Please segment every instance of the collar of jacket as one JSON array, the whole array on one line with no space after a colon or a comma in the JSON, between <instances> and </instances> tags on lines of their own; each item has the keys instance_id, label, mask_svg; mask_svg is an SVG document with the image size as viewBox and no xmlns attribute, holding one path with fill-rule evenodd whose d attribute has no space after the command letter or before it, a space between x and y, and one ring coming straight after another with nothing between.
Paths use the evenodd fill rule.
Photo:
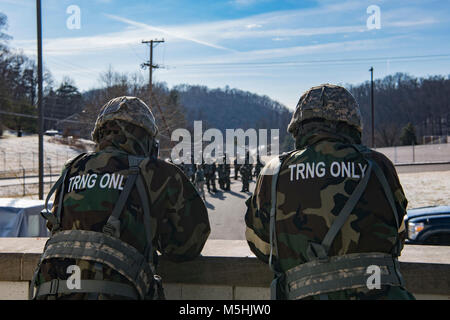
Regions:
<instances>
[{"instance_id":1,"label":"collar of jacket","mask_svg":"<svg viewBox=\"0 0 450 320\"><path fill-rule=\"evenodd\" d=\"M312 131L311 131L306 134L297 136L296 141L296 149L302 149L306 147L317 143L323 140L339 142L350 144L361 144L361 139L359 135L353 130L340 130L340 132L337 132L324 127L318 127Z\"/></svg>"}]
</instances>

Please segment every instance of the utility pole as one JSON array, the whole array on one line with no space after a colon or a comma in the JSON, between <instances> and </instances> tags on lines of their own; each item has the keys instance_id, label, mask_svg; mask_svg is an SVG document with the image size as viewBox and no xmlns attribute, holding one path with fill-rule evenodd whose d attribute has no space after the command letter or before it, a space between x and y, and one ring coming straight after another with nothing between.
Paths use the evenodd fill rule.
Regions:
<instances>
[{"instance_id":1,"label":"utility pole","mask_svg":"<svg viewBox=\"0 0 450 320\"><path fill-rule=\"evenodd\" d=\"M374 126L374 94L373 75L373 68L372 66L369 70L371 73L371 127L372 133L371 131L372 144L372 148L375 148Z\"/></svg>"},{"instance_id":2,"label":"utility pole","mask_svg":"<svg viewBox=\"0 0 450 320\"><path fill-rule=\"evenodd\" d=\"M143 68L148 67L149 69L149 105L151 108L153 107L152 102L153 101L160 113L164 124L165 124L169 138L170 136L170 129L167 123L163 113L160 105L152 90L152 73L153 69L161 68L159 67L161 66L154 64L153 63L153 49L154 45L156 46L157 44L165 42L164 39L160 39L162 40L149 40L147 41L143 40L142 43L145 44L149 44L150 50L149 61L141 64L142 69ZM170 143L173 148L173 142L171 141Z\"/></svg>"},{"instance_id":3,"label":"utility pole","mask_svg":"<svg viewBox=\"0 0 450 320\"><path fill-rule=\"evenodd\" d=\"M38 119L39 141L39 199L43 200L44 187L43 182L43 108L42 104L43 96L43 84L42 61L42 34L41 11L41 0L36 0L37 27L37 47L38 81Z\"/></svg>"},{"instance_id":4,"label":"utility pole","mask_svg":"<svg viewBox=\"0 0 450 320\"><path fill-rule=\"evenodd\" d=\"M152 73L153 69L155 69L159 68L159 65L154 65L153 62L153 47L159 43L163 43L164 39L160 40L149 40L147 41L143 40L142 43L145 44L149 44L150 50L150 52L149 61L140 65L143 68L148 67L149 69L149 92L150 100L148 101L151 101L152 93Z\"/></svg>"}]
</instances>

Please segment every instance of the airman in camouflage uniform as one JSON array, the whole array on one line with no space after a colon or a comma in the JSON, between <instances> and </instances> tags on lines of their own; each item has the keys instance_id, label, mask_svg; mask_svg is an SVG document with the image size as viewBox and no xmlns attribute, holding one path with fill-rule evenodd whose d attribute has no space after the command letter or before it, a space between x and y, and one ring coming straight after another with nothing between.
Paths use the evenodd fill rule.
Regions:
<instances>
[{"instance_id":1,"label":"airman in camouflage uniform","mask_svg":"<svg viewBox=\"0 0 450 320\"><path fill-rule=\"evenodd\" d=\"M238 178L238 174L241 166L238 162L237 155L234 161L234 179L237 180Z\"/></svg>"},{"instance_id":2,"label":"airman in camouflage uniform","mask_svg":"<svg viewBox=\"0 0 450 320\"><path fill-rule=\"evenodd\" d=\"M254 174L255 177L258 177L261 171L261 170L264 166L264 165L261 161L259 155L257 155L257 161L255 165Z\"/></svg>"},{"instance_id":3,"label":"airman in camouflage uniform","mask_svg":"<svg viewBox=\"0 0 450 320\"><path fill-rule=\"evenodd\" d=\"M205 178L205 174L202 165L197 165L197 168L195 174L195 185L199 193L203 200L204 201L206 202L205 194L204 190Z\"/></svg>"},{"instance_id":4,"label":"airman in camouflage uniform","mask_svg":"<svg viewBox=\"0 0 450 320\"><path fill-rule=\"evenodd\" d=\"M207 189L209 193L218 191L215 184L216 170L216 165L214 162L210 163L209 162L211 161L206 161L205 164L205 169L204 169L206 181Z\"/></svg>"},{"instance_id":5,"label":"airman in camouflage uniform","mask_svg":"<svg viewBox=\"0 0 450 320\"><path fill-rule=\"evenodd\" d=\"M250 162L250 159L249 152L246 153L245 163L241 166L240 171L242 179L242 188L241 192L249 192L249 184L252 179L252 172L253 166Z\"/></svg>"},{"instance_id":6,"label":"airman in camouflage uniform","mask_svg":"<svg viewBox=\"0 0 450 320\"><path fill-rule=\"evenodd\" d=\"M67 163L62 185L57 191L52 212L47 212L48 226L52 234L36 273L37 299L95 299L154 298L148 277L143 272L148 269L154 271L157 257L156 250L172 261L179 262L193 259L199 255L210 232L210 227L206 207L195 188L177 166L157 158L155 147L157 128L151 111L140 99L133 97L117 97L104 105L97 120L93 133L93 140L97 143L95 152L82 155ZM122 287L122 291L115 294L111 290L104 292L75 292L65 290L65 281L70 275L67 270L73 264L81 269L81 290L92 280L106 281L114 287ZM99 237L102 244L97 250L99 256L74 256L79 248L87 252L100 242L84 245L82 241L51 243L52 239L69 236L72 231L82 236L86 234L93 238ZM135 291L127 269L132 269L142 280L140 291ZM131 189L128 197L122 201L120 196L127 190L128 181L138 172L135 185L130 182ZM102 256L116 252L115 257L122 268L113 268L110 261ZM107 246L119 242L126 250L118 253ZM118 209L118 221L110 220L119 202L123 202L123 210ZM133 257L146 257L141 260L126 259L127 250L133 253ZM51 249L59 244L59 254L51 254ZM64 247L70 248L68 256L60 253Z\"/></svg>"},{"instance_id":7,"label":"airman in camouflage uniform","mask_svg":"<svg viewBox=\"0 0 450 320\"><path fill-rule=\"evenodd\" d=\"M222 190L230 190L230 165L227 161L227 157L223 155L223 163L222 163L218 165L219 185Z\"/></svg>"},{"instance_id":8,"label":"airman in camouflage uniform","mask_svg":"<svg viewBox=\"0 0 450 320\"><path fill-rule=\"evenodd\" d=\"M407 202L393 164L382 154L360 145L362 128L359 107L351 94L344 88L327 84L312 88L301 97L288 129L296 140L296 149L272 160L264 168L257 182L254 195L247 200L246 228L246 238L251 249L259 259L269 264L276 275L271 287L272 299L414 299L412 295L404 289L401 275L398 266L397 257L402 250L405 237L404 216L406 212ZM379 268L378 285L370 270L369 266Z\"/></svg>"}]
</instances>

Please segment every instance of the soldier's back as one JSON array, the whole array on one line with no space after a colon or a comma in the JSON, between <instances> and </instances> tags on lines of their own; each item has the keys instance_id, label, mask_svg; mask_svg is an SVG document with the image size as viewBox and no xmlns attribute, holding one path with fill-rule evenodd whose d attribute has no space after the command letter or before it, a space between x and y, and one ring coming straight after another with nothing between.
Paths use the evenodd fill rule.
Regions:
<instances>
[{"instance_id":1,"label":"soldier's back","mask_svg":"<svg viewBox=\"0 0 450 320\"><path fill-rule=\"evenodd\" d=\"M206 208L194 188L177 166L158 159L133 156L121 151L110 149L87 154L72 163L67 173L61 212L61 230L86 230L101 233L116 204L130 174L131 158L138 160L140 172L149 203L151 232L153 245L171 260L180 261L192 259L200 252L209 233L209 223ZM119 217L120 225L120 240L133 247L144 255L147 247L147 241L142 200L135 184ZM68 279L67 266L74 265L80 267L83 279L98 279L98 269L95 262L79 259L61 259L55 258L45 261L41 267L40 282L49 281L53 278ZM131 284L124 274L103 264L101 272L102 279L127 284ZM74 293L66 295L59 295L59 299L89 299L89 293ZM188 212L195 211L195 216L187 217L183 211L186 204ZM183 234L178 233L176 242L173 236L178 228L186 230ZM111 295L100 295L104 298L114 299L123 297ZM198 228L195 232L189 227L197 224ZM183 204L184 196L191 200ZM59 199L59 191L54 198ZM56 205L53 212L57 211Z\"/></svg>"},{"instance_id":2,"label":"soldier's back","mask_svg":"<svg viewBox=\"0 0 450 320\"><path fill-rule=\"evenodd\" d=\"M278 178L276 204L276 233L278 245L277 266L282 273L311 260L307 253L309 243L321 243L358 184L368 171L369 165L368 159L380 167L394 195L398 214L398 220L402 223L407 203L393 165L384 155L361 147L337 141L323 140L317 143L292 152L284 157ZM384 193L382 184L372 171L364 192L332 243L328 253L330 257L351 254L379 252L394 255L404 236L403 226L398 226L390 204ZM382 286L382 290L370 290L366 288L351 289L330 293L329 297L333 299L350 299L379 298L408 299L413 297L401 287ZM272 176L262 174L255 189L256 197L251 205L255 208L259 208L259 214L265 215L264 221L269 219L272 191ZM356 149L364 150L364 154Z\"/></svg>"}]
</instances>

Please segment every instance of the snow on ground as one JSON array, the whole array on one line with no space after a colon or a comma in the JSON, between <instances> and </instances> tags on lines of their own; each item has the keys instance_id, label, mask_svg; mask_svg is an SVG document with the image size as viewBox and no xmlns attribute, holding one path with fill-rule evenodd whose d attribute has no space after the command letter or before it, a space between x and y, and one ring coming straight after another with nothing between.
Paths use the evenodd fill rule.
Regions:
<instances>
[{"instance_id":1,"label":"snow on ground","mask_svg":"<svg viewBox=\"0 0 450 320\"><path fill-rule=\"evenodd\" d=\"M450 171L436 171L434 172L423 172L405 173L399 174L399 178L404 190L406 196L408 200L408 209L426 206L441 205L450 205Z\"/></svg>"},{"instance_id":2,"label":"snow on ground","mask_svg":"<svg viewBox=\"0 0 450 320\"><path fill-rule=\"evenodd\" d=\"M440 205L450 205L450 170L445 171L400 173L399 177L409 203L408 208L415 208L423 206ZM8 134L0 139L0 174L21 177L21 167L25 168L28 175L37 175L38 151L38 135L25 136L20 138ZM49 174L49 165L51 165L51 170L52 174L59 173L65 161L79 154L82 150L63 144L57 143L53 137L44 136L44 166L45 174ZM0 188L0 197L11 196L16 192L18 197L24 193L21 184L16 187L4 187ZM37 195L29 195L37 192L37 184L26 186L26 193L28 198L37 198ZM82 140L80 141L92 151L93 145L93 141ZM45 185L45 192L50 188L50 181ZM225 200L222 204L226 206ZM53 178L53 182L57 179Z\"/></svg>"},{"instance_id":3,"label":"snow on ground","mask_svg":"<svg viewBox=\"0 0 450 320\"><path fill-rule=\"evenodd\" d=\"M11 135L7 135L0 138L0 171L4 172L21 169L22 167L28 171L31 170L37 170L38 166L38 136L34 135L24 136L19 138ZM57 143L55 137L44 136L44 170L47 171L51 165L52 169L52 172L59 172L64 164L66 160L70 159L79 154L82 150L63 144ZM79 140L80 142L85 144L88 149L92 149L93 145L93 141Z\"/></svg>"}]
</instances>

